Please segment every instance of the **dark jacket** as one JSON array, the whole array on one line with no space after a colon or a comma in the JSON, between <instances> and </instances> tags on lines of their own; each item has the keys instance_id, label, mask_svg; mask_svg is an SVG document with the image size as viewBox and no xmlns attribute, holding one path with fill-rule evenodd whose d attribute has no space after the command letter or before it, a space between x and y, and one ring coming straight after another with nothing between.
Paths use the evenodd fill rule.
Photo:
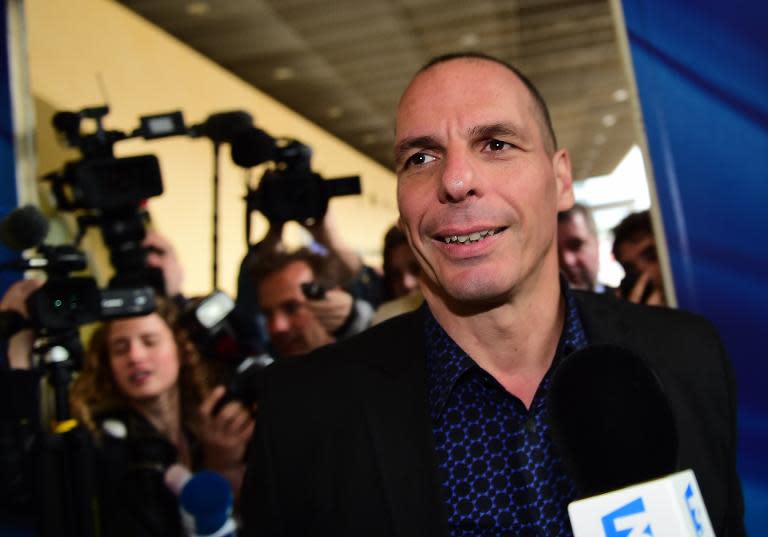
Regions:
<instances>
[{"instance_id":1,"label":"dark jacket","mask_svg":"<svg viewBox=\"0 0 768 537\"><path fill-rule=\"evenodd\" d=\"M96 452L96 467L99 490L100 517L102 524L102 535L113 537L166 537L183 536L178 499L164 484L164 471L178 459L177 449L139 414L130 410L122 410L100 415L96 421L102 429L105 421L119 422L125 427L126 435L122 439L105 433L97 443ZM188 434L194 455L196 451L192 437Z\"/></svg>"},{"instance_id":2,"label":"dark jacket","mask_svg":"<svg viewBox=\"0 0 768 537\"><path fill-rule=\"evenodd\" d=\"M419 311L392 319L348 341L319 350L307 357L287 360L268 370L241 501L246 537L316 535L353 536L448 536L447 518L434 459L431 425L426 411L423 312ZM678 431L678 469L694 469L716 534L720 537L744 536L742 499L735 469L735 395L730 366L712 325L697 316L670 309L649 308L590 293L575 293L590 344L611 343L632 349L656 370L672 407Z\"/></svg>"}]
</instances>

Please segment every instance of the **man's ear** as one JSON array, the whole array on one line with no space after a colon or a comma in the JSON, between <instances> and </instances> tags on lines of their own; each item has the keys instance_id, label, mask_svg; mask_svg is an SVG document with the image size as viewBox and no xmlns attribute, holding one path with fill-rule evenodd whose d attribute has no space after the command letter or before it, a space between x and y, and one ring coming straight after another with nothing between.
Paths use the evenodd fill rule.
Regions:
<instances>
[{"instance_id":1,"label":"man's ear","mask_svg":"<svg viewBox=\"0 0 768 537\"><path fill-rule=\"evenodd\" d=\"M573 182L570 158L566 149L560 149L552 156L552 163L556 181L557 193L558 212L570 209L574 204Z\"/></svg>"}]
</instances>

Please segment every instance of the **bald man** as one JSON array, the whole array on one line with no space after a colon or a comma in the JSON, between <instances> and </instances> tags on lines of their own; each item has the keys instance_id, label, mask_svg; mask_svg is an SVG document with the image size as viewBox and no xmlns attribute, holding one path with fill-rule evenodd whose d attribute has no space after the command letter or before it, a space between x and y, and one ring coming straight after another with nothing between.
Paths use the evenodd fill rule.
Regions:
<instances>
[{"instance_id":1,"label":"bald man","mask_svg":"<svg viewBox=\"0 0 768 537\"><path fill-rule=\"evenodd\" d=\"M401 98L397 111L395 153L400 224L420 265L425 306L414 312L393 318L349 340L268 370L242 503L246 535L422 536L499 535L572 536L566 505L582 494L582 485L563 462L563 446L554 444L547 404L553 374L569 355L596 343L620 344L641 356L663 382L677 426L677 463L695 471L717 535L743 535L741 497L735 472L733 388L725 355L713 330L701 319L679 312L637 306L605 296L571 290L560 277L557 250L557 215L574 204L569 152L558 148L545 103L534 86L514 67L480 53L437 57L417 73ZM594 408L594 419L599 422L602 409ZM622 424L609 423L619 434Z\"/></svg>"}]
</instances>

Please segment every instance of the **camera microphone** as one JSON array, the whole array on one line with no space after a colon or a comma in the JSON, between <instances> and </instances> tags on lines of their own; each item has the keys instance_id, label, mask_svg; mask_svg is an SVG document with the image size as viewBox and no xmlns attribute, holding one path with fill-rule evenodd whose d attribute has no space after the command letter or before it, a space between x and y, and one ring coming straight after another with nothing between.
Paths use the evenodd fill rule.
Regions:
<instances>
[{"instance_id":1,"label":"camera microphone","mask_svg":"<svg viewBox=\"0 0 768 537\"><path fill-rule=\"evenodd\" d=\"M277 152L277 147L275 139L261 129L255 128L250 128L240 133L231 140L231 156L234 163L239 166L245 168L250 168L274 159Z\"/></svg>"},{"instance_id":2,"label":"camera microphone","mask_svg":"<svg viewBox=\"0 0 768 537\"><path fill-rule=\"evenodd\" d=\"M25 206L15 209L3 218L0 222L0 241L9 248L16 251L22 251L40 245L45 239L49 230L49 225L47 220L39 210L38 208L32 205L25 205Z\"/></svg>"},{"instance_id":3,"label":"camera microphone","mask_svg":"<svg viewBox=\"0 0 768 537\"><path fill-rule=\"evenodd\" d=\"M190 127L189 133L192 138L206 136L215 143L226 143L230 142L241 133L253 128L253 119L251 115L244 111L231 111L212 114L202 123Z\"/></svg>"}]
</instances>

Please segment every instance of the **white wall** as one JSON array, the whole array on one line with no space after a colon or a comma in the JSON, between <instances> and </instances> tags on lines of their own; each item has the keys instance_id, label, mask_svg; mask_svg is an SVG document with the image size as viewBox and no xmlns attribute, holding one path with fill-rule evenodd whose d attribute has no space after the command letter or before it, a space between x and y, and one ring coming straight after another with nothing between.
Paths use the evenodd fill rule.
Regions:
<instances>
[{"instance_id":1,"label":"white wall","mask_svg":"<svg viewBox=\"0 0 768 537\"><path fill-rule=\"evenodd\" d=\"M55 110L72 110L108 102L112 110L106 121L107 127L126 131L138 126L138 116L181 109L188 124L203 121L210 113L241 108L253 114L257 125L275 136L296 137L314 149L314 168L325 177L361 174L364 196L333 199L330 205L343 236L358 252L369 254L380 250L384 232L396 219L395 175L295 113L265 95L117 3L104 0L27 0L25 5L28 29L30 84L38 109L39 174L61 166L62 151L52 146L53 134L50 124L50 113ZM154 153L160 158L166 194L150 201L150 211L160 231L173 238L187 273L185 293L200 294L210 290L211 241L211 203L212 147L206 140L177 137L150 142L128 141L117 145L119 155ZM243 172L229 161L228 148L221 169L220 246L220 287L233 292L237 268L245 250ZM265 232L265 222L261 219L254 235L258 237ZM300 240L294 231L293 242Z\"/></svg>"}]
</instances>

